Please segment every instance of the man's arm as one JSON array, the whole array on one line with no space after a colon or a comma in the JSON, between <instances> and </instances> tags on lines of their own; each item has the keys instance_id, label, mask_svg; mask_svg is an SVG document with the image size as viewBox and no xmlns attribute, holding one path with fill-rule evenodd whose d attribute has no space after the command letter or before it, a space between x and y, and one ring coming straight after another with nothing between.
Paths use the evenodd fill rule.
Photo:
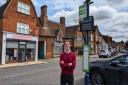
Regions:
<instances>
[{"instance_id":1,"label":"man's arm","mask_svg":"<svg viewBox=\"0 0 128 85\"><path fill-rule=\"evenodd\" d=\"M65 69L68 68L68 64L64 63L62 56L62 53L60 56L60 60L59 61L61 69Z\"/></svg>"},{"instance_id":2,"label":"man's arm","mask_svg":"<svg viewBox=\"0 0 128 85\"><path fill-rule=\"evenodd\" d=\"M69 63L69 65L71 69L75 69L76 65L76 55L74 54L72 55L73 59L71 63Z\"/></svg>"}]
</instances>

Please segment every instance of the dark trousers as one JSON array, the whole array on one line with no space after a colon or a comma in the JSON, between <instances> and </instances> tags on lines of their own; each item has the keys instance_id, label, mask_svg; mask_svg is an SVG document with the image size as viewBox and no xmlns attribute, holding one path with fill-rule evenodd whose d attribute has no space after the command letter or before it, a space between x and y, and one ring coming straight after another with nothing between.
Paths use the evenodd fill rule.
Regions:
<instances>
[{"instance_id":1,"label":"dark trousers","mask_svg":"<svg viewBox=\"0 0 128 85\"><path fill-rule=\"evenodd\" d=\"M74 85L74 78L73 74L69 75L65 74L61 74L61 83L60 81L61 85L68 85L66 84L70 85Z\"/></svg>"}]
</instances>

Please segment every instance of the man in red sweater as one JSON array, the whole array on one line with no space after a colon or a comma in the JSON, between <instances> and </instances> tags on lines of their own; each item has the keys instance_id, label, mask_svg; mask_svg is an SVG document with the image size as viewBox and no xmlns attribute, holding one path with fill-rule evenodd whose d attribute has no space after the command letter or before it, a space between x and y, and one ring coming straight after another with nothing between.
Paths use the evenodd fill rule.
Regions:
<instances>
[{"instance_id":1,"label":"man in red sweater","mask_svg":"<svg viewBox=\"0 0 128 85\"><path fill-rule=\"evenodd\" d=\"M70 42L69 41L65 41L64 44L64 51L60 56L60 60L61 74L61 83L60 81L61 85L66 85L66 84L70 85L74 85L74 77L73 73L76 66L76 56L72 51L71 53L70 46Z\"/></svg>"}]
</instances>

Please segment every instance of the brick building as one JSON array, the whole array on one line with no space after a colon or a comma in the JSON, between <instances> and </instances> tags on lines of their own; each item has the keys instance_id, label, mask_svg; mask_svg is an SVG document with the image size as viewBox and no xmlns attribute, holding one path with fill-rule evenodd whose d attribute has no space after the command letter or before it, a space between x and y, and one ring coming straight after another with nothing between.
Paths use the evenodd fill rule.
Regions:
<instances>
[{"instance_id":1,"label":"brick building","mask_svg":"<svg viewBox=\"0 0 128 85\"><path fill-rule=\"evenodd\" d=\"M82 32L80 32L80 26L78 25L73 25L75 26L70 26L65 28L65 33L63 39L66 39L70 41L71 43L71 47L72 51L76 52L77 55L82 55L82 47L84 43L83 39Z\"/></svg>"},{"instance_id":2,"label":"brick building","mask_svg":"<svg viewBox=\"0 0 128 85\"><path fill-rule=\"evenodd\" d=\"M107 44L107 49L111 51L112 49L112 37L106 35L102 35L104 39Z\"/></svg>"},{"instance_id":3,"label":"brick building","mask_svg":"<svg viewBox=\"0 0 128 85\"><path fill-rule=\"evenodd\" d=\"M0 51L1 63L3 64L13 62L24 62L29 60L33 60L37 61L38 49L38 30L37 17L35 9L33 4L31 0L7 0L7 1L4 5L0 7L0 38L1 36L0 45Z\"/></svg>"},{"instance_id":4,"label":"brick building","mask_svg":"<svg viewBox=\"0 0 128 85\"><path fill-rule=\"evenodd\" d=\"M62 42L63 33L64 32L62 32L65 27L65 18L63 17L60 18L60 23L54 22L55 21L48 20L47 11L47 6L45 5L41 7L41 16L38 18L40 23L39 36L39 58L42 59L42 58L49 59L53 57L55 57L60 56L58 55L62 52L63 40Z\"/></svg>"},{"instance_id":5,"label":"brick building","mask_svg":"<svg viewBox=\"0 0 128 85\"><path fill-rule=\"evenodd\" d=\"M124 50L125 50L125 46L126 46L124 42L122 41L120 42L116 42L116 49L120 52Z\"/></svg>"},{"instance_id":6,"label":"brick building","mask_svg":"<svg viewBox=\"0 0 128 85\"><path fill-rule=\"evenodd\" d=\"M89 42L90 40L91 50L91 54L96 55L99 51L101 48L101 34L97 25L95 26L94 27L94 31L90 32L89 38L90 38Z\"/></svg>"},{"instance_id":7,"label":"brick building","mask_svg":"<svg viewBox=\"0 0 128 85\"><path fill-rule=\"evenodd\" d=\"M79 31L79 27L78 25L66 27L65 22L65 17L60 17L60 21L59 23L49 20L47 14L47 10L48 10L46 5L45 5L41 7L41 14L39 18L38 17L40 24L39 39L39 57L40 59L44 58L48 59L54 57L58 57L63 50L63 43L65 40L69 40L71 43L71 47L72 51L76 51L76 49L78 54L78 49L82 50L82 43L83 45L82 40L83 42L82 37L81 31L80 33Z\"/></svg>"},{"instance_id":8,"label":"brick building","mask_svg":"<svg viewBox=\"0 0 128 85\"><path fill-rule=\"evenodd\" d=\"M91 41L90 45L91 43L91 47L92 49L91 54L98 54L98 52L102 49L107 50L111 50L109 51L113 50L112 45L112 37L106 35L102 35L99 30L98 26L96 24L95 29L94 31L90 33L90 40L91 38L90 42Z\"/></svg>"}]
</instances>

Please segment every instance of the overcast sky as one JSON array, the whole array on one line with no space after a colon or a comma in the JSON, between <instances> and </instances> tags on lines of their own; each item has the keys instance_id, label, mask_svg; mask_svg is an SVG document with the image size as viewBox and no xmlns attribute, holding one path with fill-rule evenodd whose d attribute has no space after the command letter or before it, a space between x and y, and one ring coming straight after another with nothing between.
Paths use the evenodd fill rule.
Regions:
<instances>
[{"instance_id":1,"label":"overcast sky","mask_svg":"<svg viewBox=\"0 0 128 85\"><path fill-rule=\"evenodd\" d=\"M113 37L113 40L118 41L124 40L124 41L128 40L128 7L128 0L92 0L94 3L90 5L90 15L93 15L95 20L95 25L98 25L99 28L101 33L104 35L108 35ZM48 16L49 20L53 20L54 21L59 22L59 18L62 16L66 17L66 25L69 26L78 24L79 20L78 21L79 12L78 14L79 5L84 4L82 3L86 0L32 0L36 8L37 14L39 17L40 15L40 7L45 4L48 6ZM6 0L0 0L0 4L4 2Z\"/></svg>"}]
</instances>

